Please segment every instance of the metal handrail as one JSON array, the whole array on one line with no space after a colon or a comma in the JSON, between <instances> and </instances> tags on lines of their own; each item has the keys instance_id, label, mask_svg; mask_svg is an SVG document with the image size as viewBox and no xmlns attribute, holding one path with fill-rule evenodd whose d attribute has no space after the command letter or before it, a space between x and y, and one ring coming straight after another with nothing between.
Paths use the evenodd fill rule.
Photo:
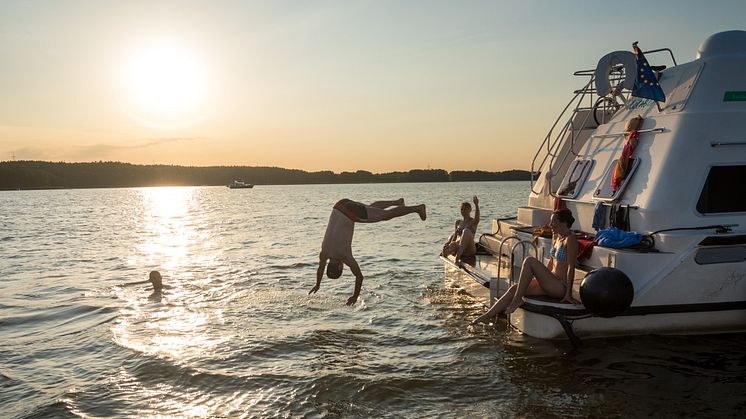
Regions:
<instances>
[{"instance_id":1,"label":"metal handrail","mask_svg":"<svg viewBox=\"0 0 746 419\"><path fill-rule=\"evenodd\" d=\"M528 240L520 240L519 242L514 244L511 248L511 255L510 272L509 281L510 285L513 285L513 281L514 253L515 249L518 245L522 245L522 255L521 264L526 257L525 247L526 243L530 244L534 249L534 255L538 260L538 249L536 245L532 241Z\"/></svg>"},{"instance_id":2,"label":"metal handrail","mask_svg":"<svg viewBox=\"0 0 746 419\"><path fill-rule=\"evenodd\" d=\"M499 243L497 251L498 255L497 264L498 268L497 269L497 274L498 282L501 277L502 261L502 250L503 246L507 240L513 239L515 240L519 240L518 236L514 234L514 235L504 237ZM498 288L494 290L490 289L490 306L494 305L494 299L499 292ZM512 275L512 265L509 268L509 275Z\"/></svg>"},{"instance_id":3,"label":"metal handrail","mask_svg":"<svg viewBox=\"0 0 746 419\"><path fill-rule=\"evenodd\" d=\"M510 248L510 259L508 268L509 270L507 278L511 286L513 284L514 270L513 272L514 264L514 257L515 249L518 245L522 245L522 258L525 259L526 250L525 249L526 243L531 244L534 249L534 256L538 258L538 248L531 240L521 240L515 233L514 235L503 237L499 243L497 250L497 276L498 280L503 277L501 275L502 265L503 247L508 240L519 240ZM490 291L491 297L490 306L494 303L492 296L492 290Z\"/></svg>"},{"instance_id":4,"label":"metal handrail","mask_svg":"<svg viewBox=\"0 0 746 419\"><path fill-rule=\"evenodd\" d=\"M661 48L659 49L651 50L647 51L643 51L643 54L650 54L663 51L667 51L669 54L671 58L674 65L674 66L678 66L677 65L675 58L671 49L667 48Z\"/></svg>"},{"instance_id":5,"label":"metal handrail","mask_svg":"<svg viewBox=\"0 0 746 419\"><path fill-rule=\"evenodd\" d=\"M556 148L555 145L562 137L558 135L552 143L552 133L562 118L577 98L585 95L588 88L592 85L593 77L591 78L581 91L577 91L556 119L533 158L531 165L531 179L530 188L532 193L538 193L534 189L534 177L536 165L536 161L543 147L546 145L547 150L547 154L551 152L551 148ZM548 156L545 153L541 166L545 163Z\"/></svg>"},{"instance_id":6,"label":"metal handrail","mask_svg":"<svg viewBox=\"0 0 746 419\"><path fill-rule=\"evenodd\" d=\"M610 133L604 134L596 134L590 137L593 138L604 138L615 137L625 135L626 135L630 132L625 131L625 132ZM660 132L664 132L666 128L662 127L659 127L661 128L646 129L642 130L638 130L638 133L642 134L643 133Z\"/></svg>"},{"instance_id":7,"label":"metal handrail","mask_svg":"<svg viewBox=\"0 0 746 419\"><path fill-rule=\"evenodd\" d=\"M730 146L742 146L746 145L746 142L721 142L715 141L710 143L711 147Z\"/></svg>"},{"instance_id":8,"label":"metal handrail","mask_svg":"<svg viewBox=\"0 0 746 419\"><path fill-rule=\"evenodd\" d=\"M593 108L587 108L583 107L578 103L567 122L560 131L552 144L551 148L549 147L539 166L542 168L549 158L548 168L555 167L557 157L559 157L559 149L562 143L562 139L566 136L569 129L571 145L570 153L576 156L579 154L575 152L574 147L576 132L584 128L576 129L573 122L575 117L579 112L588 110ZM563 112L564 113L570 105L577 99L578 95L582 95L578 101L581 102L583 98L587 93L586 89L579 91ZM556 196L552 191L552 178L547 179L549 188L548 188L550 196ZM587 124L590 113L588 113L583 120L582 127ZM567 159L570 154L565 154L560 164L561 166ZM535 161L532 161L532 174L535 173ZM531 189L533 193L537 193L533 188L533 183ZM551 131L547 136L548 138L551 134Z\"/></svg>"},{"instance_id":9,"label":"metal handrail","mask_svg":"<svg viewBox=\"0 0 746 419\"><path fill-rule=\"evenodd\" d=\"M506 241L510 239L520 240L518 236L514 234L514 235L504 237L499 243L498 248L498 262L497 260L498 268L497 277L500 278L502 263L501 264L502 254L502 248Z\"/></svg>"}]
</instances>

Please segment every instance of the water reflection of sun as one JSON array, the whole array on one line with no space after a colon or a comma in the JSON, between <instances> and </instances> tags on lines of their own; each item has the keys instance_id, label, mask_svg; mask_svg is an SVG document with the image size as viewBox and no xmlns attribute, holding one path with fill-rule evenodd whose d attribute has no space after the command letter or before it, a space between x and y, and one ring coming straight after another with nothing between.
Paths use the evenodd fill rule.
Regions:
<instances>
[{"instance_id":1,"label":"water reflection of sun","mask_svg":"<svg viewBox=\"0 0 746 419\"><path fill-rule=\"evenodd\" d=\"M162 187L158 188L146 188L140 189L143 218L143 233L136 254L146 260L146 265L159 266L163 269L173 270L185 263L189 252L189 243L196 238L195 222L190 211L196 188L186 187Z\"/></svg>"},{"instance_id":2,"label":"water reflection of sun","mask_svg":"<svg viewBox=\"0 0 746 419\"><path fill-rule=\"evenodd\" d=\"M206 352L210 352L223 343L224 338L210 335L209 331L212 325L222 323L222 312L218 310L213 312L206 310L193 310L181 305L171 304L167 306L142 306L133 298L130 308L122 311L122 315L112 329L114 341L120 345L142 353L163 356L178 362L188 362L188 360L198 358Z\"/></svg>"},{"instance_id":3,"label":"water reflection of sun","mask_svg":"<svg viewBox=\"0 0 746 419\"><path fill-rule=\"evenodd\" d=\"M117 286L116 295L123 303L118 317L111 329L113 342L138 353L156 357L164 362L178 367L199 365L205 354L214 354L231 338L215 331L225 325L222 305L213 305L206 290L213 279L211 273L219 259L219 249L214 248L214 237L206 215L204 195L201 188L185 187L138 188L132 191L134 224L137 230L138 241L131 250L128 264L146 277L149 270L156 269L162 271L165 287L161 300L149 299L149 285ZM195 394L184 394L182 389L161 386L155 390L153 412L167 412L188 416L211 416L211 404L204 401L207 396L194 398ZM142 385L141 379L147 381L148 377L128 376L133 371L124 371L133 385ZM229 405L235 401L227 400L220 405ZM144 357L145 363L151 357Z\"/></svg>"}]
</instances>

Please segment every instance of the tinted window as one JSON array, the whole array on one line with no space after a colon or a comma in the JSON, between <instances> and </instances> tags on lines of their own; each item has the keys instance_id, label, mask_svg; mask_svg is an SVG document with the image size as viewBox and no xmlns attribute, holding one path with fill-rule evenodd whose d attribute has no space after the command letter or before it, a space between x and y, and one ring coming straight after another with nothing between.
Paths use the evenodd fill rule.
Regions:
<instances>
[{"instance_id":1,"label":"tinted window","mask_svg":"<svg viewBox=\"0 0 746 419\"><path fill-rule=\"evenodd\" d=\"M717 213L746 212L746 166L716 166L711 168L697 205L697 210L701 213Z\"/></svg>"},{"instance_id":2,"label":"tinted window","mask_svg":"<svg viewBox=\"0 0 746 419\"><path fill-rule=\"evenodd\" d=\"M573 161L557 193L559 196L567 198L576 198L578 195L589 173L594 160L584 160L582 159Z\"/></svg>"},{"instance_id":3,"label":"tinted window","mask_svg":"<svg viewBox=\"0 0 746 419\"><path fill-rule=\"evenodd\" d=\"M617 190L614 190L611 185L614 171L616 167L617 161L614 162L606 171L602 180L594 194L594 199L602 201L614 201L620 197L640 163L640 158L638 157L632 159L629 170L621 184Z\"/></svg>"}]
</instances>

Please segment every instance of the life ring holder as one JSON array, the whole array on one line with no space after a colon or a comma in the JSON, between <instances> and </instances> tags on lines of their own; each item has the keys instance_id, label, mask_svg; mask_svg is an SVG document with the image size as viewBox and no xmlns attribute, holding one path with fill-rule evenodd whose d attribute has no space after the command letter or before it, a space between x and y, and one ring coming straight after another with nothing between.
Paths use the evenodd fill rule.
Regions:
<instances>
[{"instance_id":1,"label":"life ring holder","mask_svg":"<svg viewBox=\"0 0 746 419\"><path fill-rule=\"evenodd\" d=\"M615 51L605 55L598 61L594 76L597 96L602 97L608 95L614 89L618 93L623 87L629 90L633 89L637 73L637 62L634 53L627 51ZM621 64L624 69L625 76L621 83L614 88L612 88L609 78L611 71L617 68Z\"/></svg>"},{"instance_id":2,"label":"life ring holder","mask_svg":"<svg viewBox=\"0 0 746 419\"><path fill-rule=\"evenodd\" d=\"M625 88L629 90L633 89L637 73L637 60L634 53L627 51L614 51L605 55L598 61L594 75L594 79L596 90L598 97L592 108L593 118L597 125L601 125L598 115L598 110L601 106L605 114L607 109L619 110L625 103L624 97L620 94L622 89ZM614 87L612 87L609 77L612 71L618 70L620 65L624 68L624 78ZM621 99L622 103L618 103L617 99Z\"/></svg>"}]
</instances>

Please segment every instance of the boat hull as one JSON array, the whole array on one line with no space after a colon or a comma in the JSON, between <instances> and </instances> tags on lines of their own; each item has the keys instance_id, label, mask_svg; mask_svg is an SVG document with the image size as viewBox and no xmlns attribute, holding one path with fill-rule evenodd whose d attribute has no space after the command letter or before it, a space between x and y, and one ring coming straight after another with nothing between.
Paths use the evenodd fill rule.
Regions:
<instances>
[{"instance_id":1,"label":"boat hull","mask_svg":"<svg viewBox=\"0 0 746 419\"><path fill-rule=\"evenodd\" d=\"M542 339L567 339L569 333L581 338L598 338L629 335L659 334L664 335L689 335L746 332L746 301L699 301L691 303L672 302L656 305L633 305L616 317L606 318L590 314L582 304L566 304L542 298L525 297L526 303L507 318L510 324L523 334ZM487 307L508 288L508 279L499 279L495 274L494 258L481 257L473 264L456 266L450 258L443 258L446 287L459 288ZM684 258L684 263L673 270L661 275L664 279L658 282L658 286L668 289L686 289L686 284L691 284L701 273ZM716 281L717 275L706 282L721 283L721 289L727 291L719 297L744 295L739 281ZM711 273L719 273L721 277L728 278L734 277L732 264L720 264L717 268L711 269ZM578 290L575 286L574 297L579 300ZM700 296L703 290L691 290ZM732 290L722 284L732 284ZM736 264L735 269L742 265ZM583 279L578 279L576 285Z\"/></svg>"},{"instance_id":2,"label":"boat hull","mask_svg":"<svg viewBox=\"0 0 746 419\"><path fill-rule=\"evenodd\" d=\"M634 335L656 334L665 335L690 335L723 333L746 332L746 309L705 312L691 312L622 316L611 318L591 317L569 320L575 335L582 338L595 338ZM533 337L544 339L566 339L567 335L560 322L554 317L522 309L518 310L510 315L510 324L523 333Z\"/></svg>"}]
</instances>

